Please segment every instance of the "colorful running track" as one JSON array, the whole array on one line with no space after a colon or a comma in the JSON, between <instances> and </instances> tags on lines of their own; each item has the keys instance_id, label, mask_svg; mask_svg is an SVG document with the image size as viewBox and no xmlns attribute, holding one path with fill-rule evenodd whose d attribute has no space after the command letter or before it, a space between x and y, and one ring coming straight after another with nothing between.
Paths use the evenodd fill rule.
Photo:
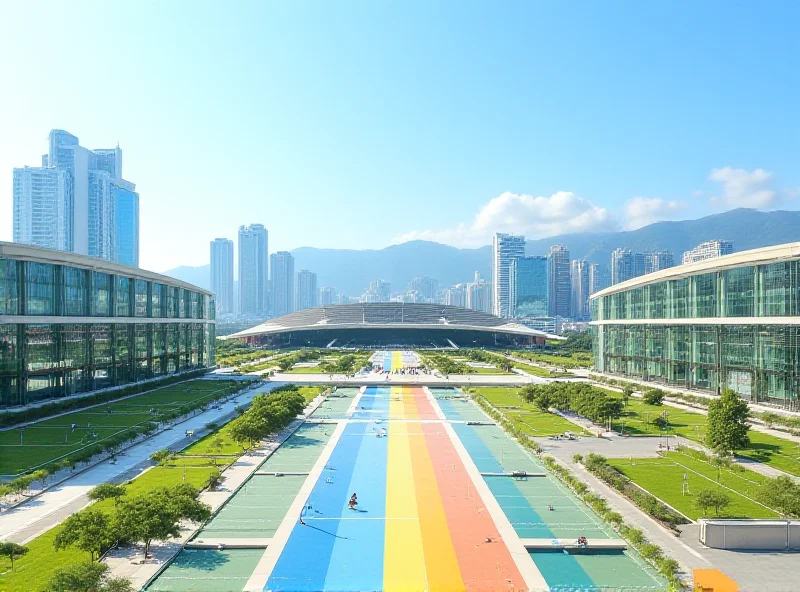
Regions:
<instances>
[{"instance_id":1,"label":"colorful running track","mask_svg":"<svg viewBox=\"0 0 800 592\"><path fill-rule=\"evenodd\" d=\"M476 589L506 590L526 588L525 582L465 466L429 394L419 387L372 387L365 390L305 505L303 526L298 519L267 582L265 590L453 590ZM358 494L358 506L353 510L347 506L352 493Z\"/></svg>"}]
</instances>

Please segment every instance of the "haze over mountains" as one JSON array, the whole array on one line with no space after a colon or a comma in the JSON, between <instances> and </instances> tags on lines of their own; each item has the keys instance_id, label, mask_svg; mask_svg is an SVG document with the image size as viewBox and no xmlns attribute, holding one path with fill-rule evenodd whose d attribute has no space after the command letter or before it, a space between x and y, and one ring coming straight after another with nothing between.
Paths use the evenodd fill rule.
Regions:
<instances>
[{"instance_id":1,"label":"haze over mountains","mask_svg":"<svg viewBox=\"0 0 800 592\"><path fill-rule=\"evenodd\" d=\"M638 251L671 250L678 263L683 252L705 240L726 239L733 241L735 252L800 240L800 211L778 211L766 212L742 208L693 220L660 222L632 231L572 234L527 241L526 249L527 255L545 255L553 244L563 244L569 248L571 257L609 266L612 250L621 247ZM428 241L412 241L376 250L350 250L303 247L291 251L295 259L295 270L308 269L318 273L318 286L332 286L349 296L358 296L366 289L370 280L380 278L390 282L393 291L402 291L414 276L425 275L435 278L444 286L470 281L477 270L488 281L491 270L491 245L475 249L461 249ZM208 265L194 267L182 266L163 273L208 289L210 281Z\"/></svg>"}]
</instances>

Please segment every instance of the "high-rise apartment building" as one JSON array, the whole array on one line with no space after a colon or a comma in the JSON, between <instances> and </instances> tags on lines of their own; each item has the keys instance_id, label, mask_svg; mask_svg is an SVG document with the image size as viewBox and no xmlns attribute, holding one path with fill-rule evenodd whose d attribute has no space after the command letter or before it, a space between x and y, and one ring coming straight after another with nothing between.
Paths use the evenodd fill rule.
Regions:
<instances>
[{"instance_id":1,"label":"high-rise apartment building","mask_svg":"<svg viewBox=\"0 0 800 592\"><path fill-rule=\"evenodd\" d=\"M593 294L611 285L610 275L607 267L597 264L591 264L589 267L589 295Z\"/></svg>"},{"instance_id":2,"label":"high-rise apartment building","mask_svg":"<svg viewBox=\"0 0 800 592\"><path fill-rule=\"evenodd\" d=\"M465 307L470 309L488 313L492 313L492 293L491 284L481 279L479 273L475 271L474 282L467 284L466 289Z\"/></svg>"},{"instance_id":3,"label":"high-rise apartment building","mask_svg":"<svg viewBox=\"0 0 800 592\"><path fill-rule=\"evenodd\" d=\"M465 307L466 301L466 284L458 284L453 286L445 291L443 304L448 305L461 307Z\"/></svg>"},{"instance_id":4,"label":"high-rise apartment building","mask_svg":"<svg viewBox=\"0 0 800 592\"><path fill-rule=\"evenodd\" d=\"M548 256L548 303L550 316L569 317L571 305L570 264L570 254L568 248L562 245L555 245L550 248Z\"/></svg>"},{"instance_id":5,"label":"high-rise apartment building","mask_svg":"<svg viewBox=\"0 0 800 592\"><path fill-rule=\"evenodd\" d=\"M572 260L571 265L571 318L577 321L589 319L590 315L589 306L590 279L589 266L588 262L583 260Z\"/></svg>"},{"instance_id":6,"label":"high-rise apartment building","mask_svg":"<svg viewBox=\"0 0 800 592\"><path fill-rule=\"evenodd\" d=\"M333 305L338 303L337 298L337 292L335 288L331 287L321 287L319 291L319 306Z\"/></svg>"},{"instance_id":7,"label":"high-rise apartment building","mask_svg":"<svg viewBox=\"0 0 800 592\"><path fill-rule=\"evenodd\" d=\"M130 265L138 265L139 231L139 195L135 191L135 185L122 179L122 152L120 148L90 150L81 146L77 137L62 130L51 130L49 137L49 152L42 156L42 167L27 167L14 169L13 199L14 203L14 241L78 253Z\"/></svg>"},{"instance_id":8,"label":"high-rise apartment building","mask_svg":"<svg viewBox=\"0 0 800 592\"><path fill-rule=\"evenodd\" d=\"M297 272L296 281L296 303L295 310L298 311L318 307L317 274L308 270L301 270Z\"/></svg>"},{"instance_id":9,"label":"high-rise apartment building","mask_svg":"<svg viewBox=\"0 0 800 592\"><path fill-rule=\"evenodd\" d=\"M215 294L217 312L221 314L234 314L233 286L234 282L234 242L224 238L218 238L210 243L210 282L211 292Z\"/></svg>"},{"instance_id":10,"label":"high-rise apartment building","mask_svg":"<svg viewBox=\"0 0 800 592\"><path fill-rule=\"evenodd\" d=\"M436 302L437 295L439 288L438 280L425 276L419 276L412 279L408 287L408 292L415 292L417 296L417 302Z\"/></svg>"},{"instance_id":11,"label":"high-rise apartment building","mask_svg":"<svg viewBox=\"0 0 800 592\"><path fill-rule=\"evenodd\" d=\"M733 245L732 241L726 240L712 240L700 243L697 247L683 253L682 263L686 264L711 258L719 257L733 253Z\"/></svg>"},{"instance_id":12,"label":"high-rise apartment building","mask_svg":"<svg viewBox=\"0 0 800 592\"><path fill-rule=\"evenodd\" d=\"M512 305L510 295L510 268L512 259L525 256L525 240L524 236L496 233L493 240L492 276L493 292L493 313L497 316L508 319L512 314Z\"/></svg>"},{"instance_id":13,"label":"high-rise apartment building","mask_svg":"<svg viewBox=\"0 0 800 592\"><path fill-rule=\"evenodd\" d=\"M656 251L645 254L645 274L651 273L673 267L675 266L674 257L673 253L670 251Z\"/></svg>"},{"instance_id":14,"label":"high-rise apartment building","mask_svg":"<svg viewBox=\"0 0 800 592\"><path fill-rule=\"evenodd\" d=\"M548 271L547 258L542 256L533 256L529 257L519 257L511 260L509 277L510 281L510 299L512 308L511 317L536 317L548 315L548 294L547 283Z\"/></svg>"},{"instance_id":15,"label":"high-rise apartment building","mask_svg":"<svg viewBox=\"0 0 800 592\"><path fill-rule=\"evenodd\" d=\"M268 231L262 224L253 224L249 226L240 226L238 233L238 268L239 290L239 313L245 315L266 316L268 312L269 284L268 267Z\"/></svg>"},{"instance_id":16,"label":"high-rise apartment building","mask_svg":"<svg viewBox=\"0 0 800 592\"><path fill-rule=\"evenodd\" d=\"M362 296L360 301L370 303L379 302L389 302L391 294L391 287L389 282L381 279L371 280L367 291Z\"/></svg>"},{"instance_id":17,"label":"high-rise apartment building","mask_svg":"<svg viewBox=\"0 0 800 592\"><path fill-rule=\"evenodd\" d=\"M294 267L294 258L289 252L283 251L273 253L270 258L272 297L273 314L277 317L285 315L293 312L294 302L294 282L295 278Z\"/></svg>"}]
</instances>

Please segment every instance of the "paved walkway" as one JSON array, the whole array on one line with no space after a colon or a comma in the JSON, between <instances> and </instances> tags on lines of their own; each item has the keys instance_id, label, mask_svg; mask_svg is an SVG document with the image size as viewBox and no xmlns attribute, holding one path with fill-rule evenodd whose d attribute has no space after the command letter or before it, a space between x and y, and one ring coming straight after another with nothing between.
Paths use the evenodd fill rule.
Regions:
<instances>
[{"instance_id":1,"label":"paved walkway","mask_svg":"<svg viewBox=\"0 0 800 592\"><path fill-rule=\"evenodd\" d=\"M445 387L467 386L516 386L533 383L542 384L550 381L540 377L518 374L492 375L480 374L443 376L435 374L428 374L412 375L371 373L366 375L349 376L340 374L333 375L321 373L298 374L292 373L277 373L270 379L284 382L321 384L341 386L381 386L404 385Z\"/></svg>"},{"instance_id":2,"label":"paved walkway","mask_svg":"<svg viewBox=\"0 0 800 592\"><path fill-rule=\"evenodd\" d=\"M181 450L194 440L185 437L186 430L193 430L198 434L208 423L217 421L235 412L237 406L248 404L258 394L270 391L281 383L265 383L264 385L240 394L217 409L211 409L190 418L130 448L116 457L116 462L104 461L48 490L27 502L0 514L0 538L22 543L27 542L56 525L64 519L90 502L86 496L89 490L102 483L128 480L150 467L149 457L154 452L168 448Z\"/></svg>"},{"instance_id":3,"label":"paved walkway","mask_svg":"<svg viewBox=\"0 0 800 592\"><path fill-rule=\"evenodd\" d=\"M566 460L556 457L559 462L573 471L591 489L605 498L610 508L622 515L626 523L641 529L646 537L653 543L661 547L668 556L676 560L680 565L684 581L692 581L692 569L708 569L713 567L712 562L706 559L699 553L652 519L626 498L590 473L581 465L570 460Z\"/></svg>"}]
</instances>

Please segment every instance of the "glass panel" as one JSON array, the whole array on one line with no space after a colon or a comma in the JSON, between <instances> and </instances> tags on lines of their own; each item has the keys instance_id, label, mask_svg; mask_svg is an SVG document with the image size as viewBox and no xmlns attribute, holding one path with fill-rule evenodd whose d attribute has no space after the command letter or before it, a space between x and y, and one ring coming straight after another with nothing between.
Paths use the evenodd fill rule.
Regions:
<instances>
[{"instance_id":1,"label":"glass panel","mask_svg":"<svg viewBox=\"0 0 800 592\"><path fill-rule=\"evenodd\" d=\"M717 316L717 310L716 306L717 298L717 277L715 273L696 275L691 278L694 290L691 309L695 318L712 317Z\"/></svg>"},{"instance_id":2,"label":"glass panel","mask_svg":"<svg viewBox=\"0 0 800 592\"><path fill-rule=\"evenodd\" d=\"M136 280L135 281L135 317L147 317L148 299L148 282L144 280Z\"/></svg>"},{"instance_id":3,"label":"glass panel","mask_svg":"<svg viewBox=\"0 0 800 592\"><path fill-rule=\"evenodd\" d=\"M760 295L760 305L759 316L782 316L791 315L793 309L791 301L792 292L792 272L795 268L795 262L785 262L766 265L761 267L762 287Z\"/></svg>"},{"instance_id":4,"label":"glass panel","mask_svg":"<svg viewBox=\"0 0 800 592\"><path fill-rule=\"evenodd\" d=\"M689 281L687 277L682 279L669 281L670 298L669 299L669 318L686 318L690 317L689 306Z\"/></svg>"},{"instance_id":5,"label":"glass panel","mask_svg":"<svg viewBox=\"0 0 800 592\"><path fill-rule=\"evenodd\" d=\"M661 319L666 318L666 282L660 282L646 287L647 305L646 318L655 319Z\"/></svg>"},{"instance_id":6,"label":"glass panel","mask_svg":"<svg viewBox=\"0 0 800 592\"><path fill-rule=\"evenodd\" d=\"M755 302L754 298L755 280L754 267L744 267L735 269L727 270L723 272L723 284L725 288L725 316L732 317L750 317L755 316Z\"/></svg>"},{"instance_id":7,"label":"glass panel","mask_svg":"<svg viewBox=\"0 0 800 592\"><path fill-rule=\"evenodd\" d=\"M30 262L25 262L25 273L26 315L55 315L55 267L49 264Z\"/></svg>"},{"instance_id":8,"label":"glass panel","mask_svg":"<svg viewBox=\"0 0 800 592\"><path fill-rule=\"evenodd\" d=\"M116 288L115 292L116 306L115 316L122 317L127 317L131 316L131 299L130 295L131 287L131 281L129 278L122 276L116 276Z\"/></svg>"},{"instance_id":9,"label":"glass panel","mask_svg":"<svg viewBox=\"0 0 800 592\"><path fill-rule=\"evenodd\" d=\"M128 324L116 324L114 328L115 369L115 385L124 384L129 382L133 379L131 369L132 368L130 359L131 345L131 338Z\"/></svg>"},{"instance_id":10,"label":"glass panel","mask_svg":"<svg viewBox=\"0 0 800 592\"><path fill-rule=\"evenodd\" d=\"M92 276L91 297L91 315L105 317L111 316L111 278L113 277L108 274L100 272L91 272Z\"/></svg>"},{"instance_id":11,"label":"glass panel","mask_svg":"<svg viewBox=\"0 0 800 592\"><path fill-rule=\"evenodd\" d=\"M83 269L68 267L63 267L63 279L64 287L63 291L64 299L62 307L63 314L66 316L88 316L88 272Z\"/></svg>"},{"instance_id":12,"label":"glass panel","mask_svg":"<svg viewBox=\"0 0 800 592\"><path fill-rule=\"evenodd\" d=\"M150 325L138 324L135 327L135 355L137 370L137 378L141 379L149 377L149 332Z\"/></svg>"},{"instance_id":13,"label":"glass panel","mask_svg":"<svg viewBox=\"0 0 800 592\"><path fill-rule=\"evenodd\" d=\"M18 277L16 260L0 259L0 314L11 315L15 315L20 314L19 305Z\"/></svg>"},{"instance_id":14,"label":"glass panel","mask_svg":"<svg viewBox=\"0 0 800 592\"><path fill-rule=\"evenodd\" d=\"M162 306L165 302L163 296L162 297L164 286L158 283L152 283L151 304L151 317L158 318L165 316Z\"/></svg>"},{"instance_id":15,"label":"glass panel","mask_svg":"<svg viewBox=\"0 0 800 592\"><path fill-rule=\"evenodd\" d=\"M166 287L167 293L167 318L177 318L179 315L179 309L178 305L179 295L180 288Z\"/></svg>"},{"instance_id":16,"label":"glass panel","mask_svg":"<svg viewBox=\"0 0 800 592\"><path fill-rule=\"evenodd\" d=\"M26 367L28 372L35 372L57 368L59 364L56 355L56 347L55 326L48 324L33 324L25 326Z\"/></svg>"}]
</instances>

